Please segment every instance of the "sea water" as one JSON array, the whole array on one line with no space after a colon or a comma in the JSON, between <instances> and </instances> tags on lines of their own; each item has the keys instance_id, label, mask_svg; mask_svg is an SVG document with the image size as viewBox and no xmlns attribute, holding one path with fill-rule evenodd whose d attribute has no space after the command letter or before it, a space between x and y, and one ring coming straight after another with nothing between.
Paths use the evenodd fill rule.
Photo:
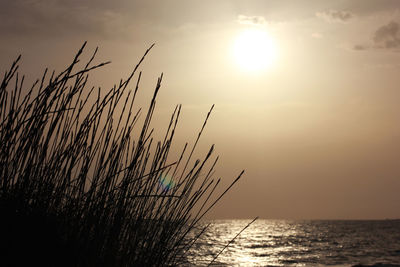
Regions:
<instances>
[{"instance_id":1,"label":"sea water","mask_svg":"<svg viewBox=\"0 0 400 267\"><path fill-rule=\"evenodd\" d=\"M400 266L400 220L354 221L322 220L300 221L278 220L257 220L230 244L214 261L211 266ZM209 225L208 231L202 235L187 255L191 266L207 266L214 258L236 235L250 221L242 220L217 220L203 223Z\"/></svg>"}]
</instances>

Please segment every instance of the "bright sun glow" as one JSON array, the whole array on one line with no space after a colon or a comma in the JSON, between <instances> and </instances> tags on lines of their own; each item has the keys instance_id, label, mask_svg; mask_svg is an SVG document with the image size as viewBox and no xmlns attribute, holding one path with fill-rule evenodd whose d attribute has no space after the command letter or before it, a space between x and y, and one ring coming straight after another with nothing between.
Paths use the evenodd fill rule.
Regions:
<instances>
[{"instance_id":1,"label":"bright sun glow","mask_svg":"<svg viewBox=\"0 0 400 267\"><path fill-rule=\"evenodd\" d=\"M274 62L276 58L277 53L275 44L266 31L258 29L247 29L239 34L234 44L233 51L234 57L237 63L243 70L252 72L264 70L270 68Z\"/></svg>"}]
</instances>

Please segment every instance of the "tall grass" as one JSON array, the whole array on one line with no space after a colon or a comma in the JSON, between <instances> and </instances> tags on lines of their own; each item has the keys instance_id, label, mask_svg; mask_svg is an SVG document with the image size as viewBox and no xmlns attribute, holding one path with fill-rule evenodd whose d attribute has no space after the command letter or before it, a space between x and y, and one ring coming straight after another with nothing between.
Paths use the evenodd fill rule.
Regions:
<instances>
[{"instance_id":1,"label":"tall grass","mask_svg":"<svg viewBox=\"0 0 400 267\"><path fill-rule=\"evenodd\" d=\"M179 104L172 115L164 138L157 142L153 139L150 125L156 105L156 98L161 86L162 74L159 78L147 111L135 110L141 75L138 68L151 48L149 48L127 79L123 80L105 93L87 86L89 73L109 62L93 65L97 48L86 64L79 64L86 42L78 52L70 65L59 74L45 72L30 88L24 89L24 78L18 74L20 56L5 74L0 86L0 210L1 214L0 231L0 265L11 266L26 266L30 265L49 266L175 266L185 262L185 254L199 237L188 234L199 225L199 221L231 187L241 176L243 171L222 194L216 195L216 189L220 180L212 177L218 158L212 159L213 145L200 161L191 159L212 109L208 114L193 146L185 145L180 155L174 155L171 161L169 154L181 109ZM200 233L207 231L205 226ZM139 121L140 114L145 117Z\"/></svg>"}]
</instances>

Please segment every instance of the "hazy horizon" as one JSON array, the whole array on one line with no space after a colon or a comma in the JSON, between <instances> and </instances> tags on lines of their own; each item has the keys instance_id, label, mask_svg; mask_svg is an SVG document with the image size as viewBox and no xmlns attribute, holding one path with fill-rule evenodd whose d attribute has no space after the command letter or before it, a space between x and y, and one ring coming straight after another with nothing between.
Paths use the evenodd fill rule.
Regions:
<instances>
[{"instance_id":1,"label":"hazy horizon","mask_svg":"<svg viewBox=\"0 0 400 267\"><path fill-rule=\"evenodd\" d=\"M108 89L121 78L126 77L151 43L157 43L142 65L143 81L139 94L141 106L145 106L160 74L164 74L156 114L155 129L162 134L176 104L183 104L174 150L179 152L186 140L193 143L211 105L215 107L200 143L199 157L214 143L220 159L214 176L223 178L223 184L227 185L244 169L246 174L208 215L210 219L239 219L259 217L263 219L400 219L400 74L400 4L397 0L291 1L280 0L254 1L186 1L182 0L148 1L79 1L16 0L0 2L0 35L0 70L4 73L18 55L22 54L20 74L26 74L25 89L41 75L46 67L60 71L68 65L83 42L87 40L89 50L99 46L97 62L112 60L112 64L96 71L90 78L90 84ZM246 34L255 31L255 39ZM261 47L252 47L253 43L262 43ZM252 59L248 60L248 52L253 52Z\"/></svg>"}]
</instances>

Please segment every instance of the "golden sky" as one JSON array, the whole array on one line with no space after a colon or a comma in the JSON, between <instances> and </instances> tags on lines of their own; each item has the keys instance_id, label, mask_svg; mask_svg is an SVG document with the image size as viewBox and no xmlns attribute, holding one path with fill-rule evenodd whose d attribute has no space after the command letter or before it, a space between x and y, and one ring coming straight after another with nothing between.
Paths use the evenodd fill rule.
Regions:
<instances>
[{"instance_id":1,"label":"golden sky","mask_svg":"<svg viewBox=\"0 0 400 267\"><path fill-rule=\"evenodd\" d=\"M165 74L159 100L156 125L163 130L176 104L183 104L183 113L177 139L178 150L185 141L193 142L210 106L216 105L200 145L205 151L213 143L221 159L215 175L223 178L226 185L244 168L246 175L209 215L213 218L246 218L258 216L263 218L318 219L371 219L400 218L400 3L396 0L357 0L347 1L311 0L285 1L169 0L157 1L15 0L0 2L0 67L3 72L19 53L23 55L21 71L33 80L48 66L59 71L70 62L77 49L87 40L91 49L100 46L98 61L112 60L112 64L103 68L93 75L92 82L106 89L130 72L144 52L153 43L157 43L142 67L144 74L141 95L145 104L160 72Z\"/></svg>"}]
</instances>

